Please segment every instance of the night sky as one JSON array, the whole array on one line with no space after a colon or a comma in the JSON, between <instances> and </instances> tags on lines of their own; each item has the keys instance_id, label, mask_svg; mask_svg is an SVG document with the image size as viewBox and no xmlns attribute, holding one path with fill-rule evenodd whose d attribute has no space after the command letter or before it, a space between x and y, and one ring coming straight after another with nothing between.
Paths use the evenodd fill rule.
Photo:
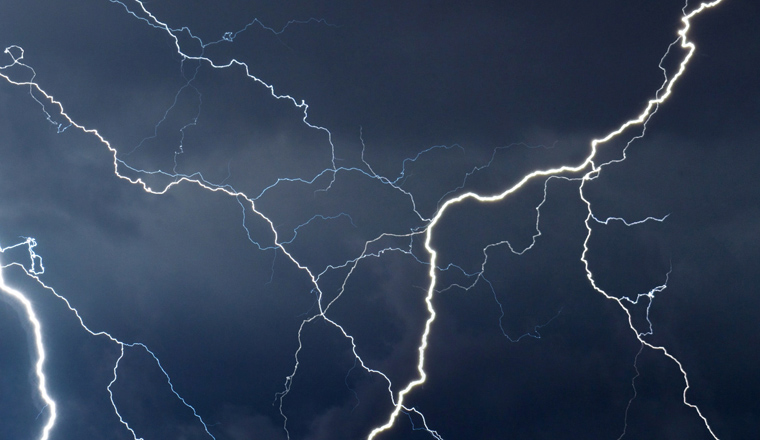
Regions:
<instances>
[{"instance_id":1,"label":"night sky","mask_svg":"<svg viewBox=\"0 0 760 440\"><path fill-rule=\"evenodd\" d=\"M445 202L468 192L490 197L511 188L532 171L583 164L592 143L638 115L674 75L687 52L674 43L683 15L697 6L669 0L558 2L545 0L493 1L147 1L85 0L74 2L4 0L0 1L0 163L0 255L4 287L0 303L0 439L40 439L53 411L38 391L34 332L26 311L8 289L25 295L41 324L46 383L57 412L49 439L360 440L388 421L401 390L418 377L419 347L427 319L430 261L425 238L437 253L432 301L435 312L425 351L426 382L407 393L395 424L376 439L746 439L760 436L760 297L760 124L760 5L750 0L727 0L693 19L689 37L697 46L685 73L649 120L600 145L592 168L533 178L497 203Z\"/></svg>"}]
</instances>

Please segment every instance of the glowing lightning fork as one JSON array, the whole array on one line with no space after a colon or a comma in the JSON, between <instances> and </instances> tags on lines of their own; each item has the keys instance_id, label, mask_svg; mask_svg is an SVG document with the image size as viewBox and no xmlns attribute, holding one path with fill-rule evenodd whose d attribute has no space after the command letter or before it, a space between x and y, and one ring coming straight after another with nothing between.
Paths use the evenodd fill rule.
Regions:
<instances>
[{"instance_id":1,"label":"glowing lightning fork","mask_svg":"<svg viewBox=\"0 0 760 440\"><path fill-rule=\"evenodd\" d=\"M432 325L436 317L433 300L437 278L436 273L437 252L431 245L434 229L449 207L468 199L473 199L483 203L497 202L516 192L532 179L567 173L579 173L591 166L591 170L582 177L584 181L589 180L591 175L597 173L601 167L593 162L599 146L615 138L631 127L644 125L660 105L670 97L674 85L683 74L695 50L695 45L686 37L691 26L691 19L707 9L717 6L723 0L715 0L711 2L703 2L695 9L686 15L684 6L684 15L681 19L683 25L678 32L678 40L686 53L676 73L658 91L654 99L650 99L642 112L635 118L629 120L602 138L592 140L590 153L582 163L576 166L565 166L544 170L536 170L524 176L518 183L499 194L487 196L469 192L447 200L440 208L427 227L426 232L425 247L430 256L429 284L425 301L429 313L418 349L419 355L417 369L420 377L408 383L406 387L399 392L394 404L394 409L386 423L373 429L368 436L368 440L372 440L378 435L392 427L404 406L405 398L413 389L426 382L427 374L425 370L425 354ZM677 363L686 381L686 388L684 392L684 403L697 411L713 437L717 439L705 418L696 406L687 402L685 396L689 386L685 371L679 362L663 348L649 345L651 347L660 350ZM587 276L593 287L601 292L596 286L590 271L586 264ZM582 257L585 258L586 243ZM606 298L614 298L605 294Z\"/></svg>"},{"instance_id":2,"label":"glowing lightning fork","mask_svg":"<svg viewBox=\"0 0 760 440\"><path fill-rule=\"evenodd\" d=\"M32 328L37 358L35 366L35 372L38 382L38 391L45 404L40 414L47 408L49 412L49 416L47 421L43 428L40 440L48 440L50 432L55 424L57 414L56 407L56 403L49 394L46 382L46 377L44 373L45 357L45 351L42 336L42 326L35 312L31 302L22 292L11 287L6 284L3 275L3 270L6 266L0 265L0 290L21 304L25 313L28 321ZM33 239L27 239L26 242L4 248L0 248L0 254L13 247L21 246L25 244L30 248L30 253L34 255L31 249L34 245Z\"/></svg>"}]
</instances>

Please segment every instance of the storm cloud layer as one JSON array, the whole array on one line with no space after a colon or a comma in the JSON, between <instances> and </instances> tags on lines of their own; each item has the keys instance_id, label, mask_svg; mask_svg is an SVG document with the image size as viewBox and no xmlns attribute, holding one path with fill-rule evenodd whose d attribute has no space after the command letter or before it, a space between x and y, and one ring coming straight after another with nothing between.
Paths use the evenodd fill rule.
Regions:
<instances>
[{"instance_id":1,"label":"storm cloud layer","mask_svg":"<svg viewBox=\"0 0 760 440\"><path fill-rule=\"evenodd\" d=\"M42 325L47 386L58 411L50 439L359 439L387 421L401 390L418 376L419 343L427 322L430 256L424 245L431 222L449 199L470 191L485 195L501 194L533 170L581 164L592 143L639 113L677 69L686 52L673 44L683 15L697 6L674 1L604 2L559 5L554 2L336 2L329 4L240 2L6 2L0 4L0 67L0 243L4 282L27 295ZM433 306L436 312L425 353L426 383L407 394L400 416L381 439L616 438L716 438L751 438L760 432L756 349L760 247L758 168L760 35L748 18L760 16L750 1L727 0L694 19L689 37L698 47L669 99L647 123L604 145L594 160L605 168L536 178L497 204L468 200L449 207L436 223L430 244L437 252ZM52 412L37 392L33 330L17 300L3 294L0 313L0 438L38 438ZM598 288L615 298L629 298L627 310L592 287L584 260Z\"/></svg>"}]
</instances>

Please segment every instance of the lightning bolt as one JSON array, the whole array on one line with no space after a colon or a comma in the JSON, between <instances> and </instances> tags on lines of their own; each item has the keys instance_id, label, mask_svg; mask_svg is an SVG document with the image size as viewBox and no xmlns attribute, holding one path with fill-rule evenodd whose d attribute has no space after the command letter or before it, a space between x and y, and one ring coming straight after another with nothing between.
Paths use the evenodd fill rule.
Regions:
<instances>
[{"instance_id":1,"label":"lightning bolt","mask_svg":"<svg viewBox=\"0 0 760 440\"><path fill-rule=\"evenodd\" d=\"M47 388L47 380L44 372L45 360L45 348L42 335L42 326L31 302L24 293L6 284L4 277L4 271L10 265L1 265L0 270L0 290L5 294L20 304L32 329L36 354L35 373L38 383L38 392L45 405L39 414L47 409L49 414L40 436L40 440L48 440L55 423L57 415L56 408L56 403L50 395ZM4 248L0 247L0 254L4 254L8 250L19 247L27 246L31 260L31 265L27 271L35 275L44 271L44 267L36 268L38 258L34 251L36 240L27 237L25 241Z\"/></svg>"},{"instance_id":2,"label":"lightning bolt","mask_svg":"<svg viewBox=\"0 0 760 440\"><path fill-rule=\"evenodd\" d=\"M18 262L11 262L0 267L0 289L22 305L33 330L37 360L35 368L35 373L38 379L38 389L40 396L45 404L40 414L47 408L49 413L48 419L41 433L40 440L47 440L54 426L57 415L56 410L57 406L47 388L47 380L44 373L45 355L45 349L42 336L42 326L35 313L31 301L22 292L7 285L3 278L3 270L12 267L17 267L24 271L28 277L34 280L44 289L50 292L65 303L68 308L75 316L83 329L93 336L98 337L105 337L120 346L120 354L113 368L113 378L107 388L114 411L120 421L133 436L135 440L142 440L122 417L114 401L111 388L118 379L118 367L124 356L126 348L136 348L145 350L154 360L164 375L172 392L184 405L190 409L203 426L207 434L213 438L206 424L191 405L186 402L176 391L167 372L165 371L158 358L144 343L128 343L120 341L107 332L103 331L94 331L86 325L78 310L63 296L59 294L51 287L46 285L40 278L44 273L44 268L41 257L35 253L34 248L37 244L33 238L26 238L25 241L0 249L0 253L4 253L8 250L22 247L26 247L32 263L27 267Z\"/></svg>"},{"instance_id":3,"label":"lightning bolt","mask_svg":"<svg viewBox=\"0 0 760 440\"><path fill-rule=\"evenodd\" d=\"M366 437L371 440L392 428L402 412L412 419L412 413L421 420L421 428L437 440L443 437L429 426L422 412L406 404L409 394L426 382L425 357L436 316L434 301L437 293L453 287L471 288L481 280L490 285L484 274L490 248L505 245L518 256L531 249L541 233L539 228L540 208L546 200L547 185L551 178L579 181L579 197L587 206L586 234L580 259L592 288L607 299L616 302L628 316L629 325L641 345L660 352L678 366L684 380L683 403L695 410L712 436L718 438L698 407L688 401L689 379L683 366L665 347L652 344L644 339L654 331L648 313L655 295L667 288L667 282L634 299L614 296L598 286L587 258L594 224L607 224L616 220L630 227L648 221L663 222L667 217L652 217L630 222L621 218L598 219L594 214L591 203L584 194L585 185L598 177L604 167L625 160L625 152L634 141L644 136L648 121L671 96L675 85L685 72L696 46L688 39L692 19L704 11L720 4L722 0L706 2L687 12L688 5L684 6L678 37L668 48L660 64L665 80L639 114L600 138L591 140L588 155L578 164L531 171L509 188L493 194L465 193L454 195L466 186L467 178L475 172L490 166L490 161L466 174L460 186L447 192L440 200L432 217L423 216L412 193L402 187L406 177L406 165L435 150L461 147L434 146L404 161L401 174L393 179L377 174L364 157L364 142L362 136L362 167L338 167L332 132L325 127L310 123L307 102L276 91L274 86L255 76L247 64L235 59L221 62L204 55L207 48L232 42L251 26L258 26L276 35L283 33L289 26L308 23L331 24L319 19L290 21L278 31L255 19L238 32L227 32L218 40L206 44L187 27L173 28L150 12L141 0L127 3L111 0L136 19L168 35L182 61L185 83L176 96L186 90L195 90L198 101L197 113L181 129L182 137L175 153L173 171L142 169L129 164L125 158L142 147L144 140L124 156L97 130L76 122L65 110L63 105L37 83L35 70L24 62L24 48L15 45L7 47L4 52L12 62L0 67L0 75L11 85L28 88L30 96L39 104L46 118L59 133L72 128L95 137L111 153L114 176L153 194L160 195L181 184L190 184L204 190L227 195L238 202L243 212L243 227L250 242L262 250L270 250L282 255L308 277L316 297L316 312L302 321L298 331L298 347L294 355L294 369L285 379L284 390L275 396L288 438L288 419L282 406L299 368L299 355L303 347L301 333L308 324L321 320L338 330L349 343L357 366L385 381L393 408L385 423L373 428ZM199 173L178 173L177 157L182 154L185 129L197 123L200 112L200 95L193 85L199 68L191 69L185 75L184 64L192 62L215 69L241 68L248 79L267 89L273 98L287 102L300 111L304 125L324 135L330 150L330 167L311 177L282 177L256 194L249 195L224 182L214 183ZM321 271L297 260L289 246L296 238L299 230L313 222L347 220L354 226L354 221L349 214L316 215L292 229L288 238L271 218L258 209L257 203L267 192L284 183L315 185L326 180L316 191L329 191L339 173L356 173L378 182L406 197L421 225L410 232L397 233L385 232L365 242L359 255L340 264L327 264ZM417 350L417 376L395 394L389 376L365 362L358 353L355 338L327 314L342 295L359 262L391 252L409 255L427 267L429 280L424 299L427 315ZM433 241L438 225L451 208L469 200L485 204L501 202L520 191L530 182L544 178L544 198L536 208L536 232L530 245L522 249L515 249L506 241L489 244L483 250L483 262L479 272L468 273L456 265L440 266ZM105 331L92 331L69 301L42 281L43 268L41 258L34 252L35 240L27 237L23 242L1 249L2 254L7 250L26 246L32 263L27 266L14 261L0 268L0 290L22 306L34 334L36 358L35 371L39 391L48 418L38 439L47 440L56 423L56 403L49 393L44 369L46 356L41 324L28 297L5 283L2 271L12 266L20 268L43 288L64 302L87 332L96 337L105 337L120 347L120 354L113 367L113 378L107 388L115 415L136 440L141 438L122 416L114 400L112 386L118 379L118 369L127 349L145 350L162 371L172 392L193 414L210 438L214 438L206 422L175 388L169 376L156 355L144 343L120 341ZM635 129L640 130L626 142L622 158L599 163L598 152L604 145ZM267 224L272 235L265 242L254 238L246 225L246 212L251 212ZM330 298L324 293L321 282L324 275L339 269L347 271L337 294ZM439 273L449 270L458 271L473 281L469 286L439 286ZM628 304L636 304L646 300L649 328L643 331L636 328ZM672 77L668 75L662 63L677 44L685 53ZM180 42L182 35L187 35L201 47L200 55L189 54ZM421 237L427 258L423 259L414 254L414 240ZM176 99L158 123L153 137L176 103ZM538 337L539 324L534 331L513 339L516 343L525 336ZM401 240L404 244L383 245L386 240Z\"/></svg>"},{"instance_id":4,"label":"lightning bolt","mask_svg":"<svg viewBox=\"0 0 760 440\"><path fill-rule=\"evenodd\" d=\"M629 324L642 344L662 352L677 364L683 376L686 385L683 391L683 403L695 409L712 436L717 439L708 422L697 406L688 402L686 396L689 386L688 377L680 362L663 347L647 343L632 324L630 312L624 305L621 299L609 294L600 288L595 281L586 256L588 252L588 244L592 231L590 221L595 218L592 211L591 203L584 197L583 185L598 176L602 168L614 161L596 164L595 160L599 148L606 143L620 136L629 129L638 126L642 127L641 134L628 141L626 148L636 139L644 135L647 123L657 110L671 95L675 85L684 73L697 47L687 38L692 19L704 11L720 4L722 0L716 0L712 2L704 2L687 14L685 5L682 20L683 25L678 31L678 38L668 49L662 59L666 57L674 43L680 42L680 47L685 50L685 54L675 74L667 79L639 115L627 121L614 130L602 137L591 141L589 153L583 162L574 166L567 165L556 168L534 171L526 175L516 184L500 193L492 195L483 195L472 192L468 192L447 200L432 219L426 229L425 238L425 248L430 257L429 274L430 281L425 300L428 312L428 316L418 349L419 353L417 368L419 376L399 392L395 401L395 408L386 423L373 429L368 436L368 440L373 439L393 426L404 405L405 397L413 390L426 382L425 357L429 337L436 314L433 302L437 281L436 264L438 253L431 245L436 226L449 208L469 199L473 199L481 203L493 203L502 201L522 188L529 182L537 178L582 173L579 195L588 208L588 215L585 222L587 233L581 258L589 281L595 290L610 300L616 301L629 317ZM660 67L665 71L661 60Z\"/></svg>"}]
</instances>

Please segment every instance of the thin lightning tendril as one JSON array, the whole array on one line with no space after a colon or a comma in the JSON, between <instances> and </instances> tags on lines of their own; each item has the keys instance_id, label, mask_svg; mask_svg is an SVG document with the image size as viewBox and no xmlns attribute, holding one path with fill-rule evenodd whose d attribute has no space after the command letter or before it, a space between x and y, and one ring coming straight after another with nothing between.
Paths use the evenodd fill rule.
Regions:
<instances>
[{"instance_id":1,"label":"thin lightning tendril","mask_svg":"<svg viewBox=\"0 0 760 440\"><path fill-rule=\"evenodd\" d=\"M279 30L266 26L257 18L237 32L227 32L217 41L205 44L186 27L174 29L154 16L140 0L130 3L134 9L117 0L108 0L121 6L132 16L171 37L183 64L188 60L199 63L178 93L189 88L200 94L192 84L201 64L217 69L239 67L254 82L268 89L274 99L288 101L302 112L302 123L324 134L330 147L330 167L310 178L279 178L255 196L250 196L225 183L213 184L199 172L190 174L178 173L177 157L183 153L184 130L197 122L198 113L181 130L182 138L175 154L173 172L137 169L127 164L113 145L95 129L79 124L65 112L63 105L37 83L35 70L23 62L24 49L14 44L3 51L13 62L0 66L0 76L14 86L29 87L29 94L41 107L46 118L60 133L72 127L97 138L112 153L114 173L118 178L139 186L147 193L161 195L180 183L193 184L207 191L223 193L236 199L243 210L243 226L250 241L260 249L282 254L309 277L316 297L317 313L303 320L298 331L298 347L294 355L294 369L285 379L284 389L275 396L288 438L288 419L282 406L299 367L299 355L303 346L301 334L306 325L320 319L338 329L350 344L357 366L384 379L394 408L385 423L372 429L366 439L372 440L391 428L402 413L409 417L413 428L427 431L434 439L442 440L441 434L429 427L423 413L405 404L410 393L426 382L425 357L436 316L434 301L436 294L451 288L469 289L481 280L493 288L485 273L489 249L505 245L514 253L520 255L533 247L541 233L539 228L540 208L546 200L548 182L554 178L579 181L579 196L588 209L585 224L587 231L580 260L584 265L587 278L593 289L622 308L641 346L661 352L678 366L684 380L683 403L696 411L713 437L718 439L699 408L687 400L689 381L682 364L664 347L647 342L644 338L653 332L648 312L655 295L667 288L667 277L663 284L633 299L611 295L597 285L587 258L593 223L606 225L615 220L631 226L650 221L663 222L667 217L651 217L631 222L614 216L603 220L594 216L591 203L584 195L584 185L598 177L603 167L625 160L625 151L632 142L644 136L648 121L669 98L695 52L695 45L687 38L692 19L705 10L717 6L722 0L704 2L687 14L685 5L677 39L669 46L659 65L665 75L663 84L638 115L602 137L591 141L589 153L581 163L530 172L512 186L499 193L486 195L470 192L454 195L465 188L468 176L489 166L493 160L467 173L460 186L446 193L439 201L435 214L429 218L421 213L411 192L402 188L407 177L406 165L435 149L462 148L438 146L422 151L415 157L404 160L402 172L394 179L378 175L364 158L365 146L361 131L359 137L362 143L361 160L365 168L337 167L332 133L327 128L308 122L308 104L289 95L277 93L274 87L253 75L246 63L234 59L219 63L203 54L210 45L231 44L240 33L256 25L278 36L291 25L313 23L332 26L323 20L290 21ZM311 185L324 175L330 176L330 182L318 191L329 191L339 173L359 173L390 187L408 198L415 214L424 226L407 233L384 233L366 242L359 256L337 265L329 264L320 272L297 261L286 246L296 240L299 229L314 221L328 221L346 217L353 226L354 221L348 214L316 215L292 230L292 238L285 240L272 220L256 208L256 201L268 191L283 182ZM326 314L342 294L350 277L361 260L378 257L388 252L399 252L411 256L428 267L429 282L424 299L428 315L418 345L417 377L395 394L388 375L366 364L358 354L354 337ZM530 245L519 251L506 241L490 244L483 249L483 262L479 272L471 274L454 265L438 267L438 253L432 243L436 228L449 209L467 200L483 203L497 203L515 194L530 182L545 177L544 198L536 208L536 231ZM23 242L0 249L0 254L12 248L26 246L31 260L29 267L15 261L0 267L0 290L21 305L32 328L35 343L37 388L44 405L40 413L47 412L47 419L38 440L48 440L56 422L56 403L49 393L44 368L46 356L41 324L28 297L5 283L3 271L12 266L20 268L43 288L62 300L78 319L81 326L93 336L108 338L121 349L113 368L113 377L107 388L114 411L119 420L136 440L141 439L120 413L115 402L112 387L118 379L118 367L128 348L142 349L151 355L163 373L171 390L182 403L191 410L209 436L213 438L208 426L194 408L180 396L156 355L145 344L122 342L104 331L92 331L68 300L42 281L43 268L41 258L34 252L35 240L27 237ZM596 164L599 148L635 126L642 130L626 143L622 158ZM272 245L261 244L253 239L245 223L245 214L249 209L269 225ZM347 273L337 294L327 303L319 281L327 272L347 268ZM469 286L453 285L438 288L438 273L447 270L458 270L473 281ZM639 300L647 301L648 330L642 332L634 326L631 313L626 304L636 305ZM676 72L670 78L661 65L677 42L685 52ZM183 51L180 40L183 33L200 44L201 55L190 55ZM421 259L412 252L413 239L423 236L428 259ZM408 245L374 249L385 239L408 239ZM166 178L170 181L161 187L154 187L142 176ZM538 330L555 318L535 327L534 331L510 340L517 341L527 336L540 337ZM626 409L626 423L630 403L636 396L635 376L632 380L634 395ZM139 149L143 142L156 136L157 130L152 137L146 138L125 156ZM14 79L19 71L29 75L27 79ZM176 99L156 128L161 124L176 103ZM411 415L419 417L421 425L415 423Z\"/></svg>"}]
</instances>

